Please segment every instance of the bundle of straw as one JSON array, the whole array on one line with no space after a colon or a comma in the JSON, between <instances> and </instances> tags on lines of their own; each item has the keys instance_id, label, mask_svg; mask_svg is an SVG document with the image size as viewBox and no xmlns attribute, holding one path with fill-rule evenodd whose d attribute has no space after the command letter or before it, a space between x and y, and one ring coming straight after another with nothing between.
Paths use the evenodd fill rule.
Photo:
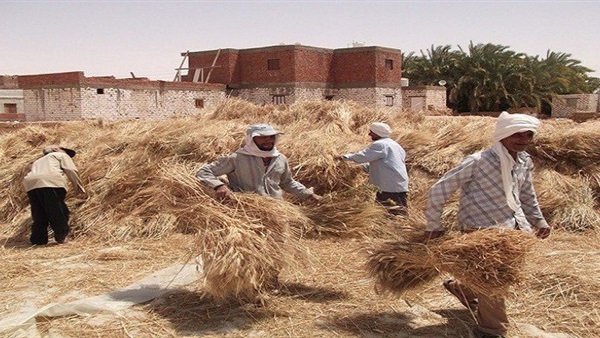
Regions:
<instances>
[{"instance_id":1,"label":"bundle of straw","mask_svg":"<svg viewBox=\"0 0 600 338\"><path fill-rule=\"evenodd\" d=\"M522 271L527 253L531 250L536 240L533 236L525 232L498 228L488 228L459 236L440 243L431 248L433 254L436 258L436 264L437 268L454 276L471 289L479 293L485 293L491 295L505 293L508 286L520 283L523 278Z\"/></svg>"},{"instance_id":2,"label":"bundle of straw","mask_svg":"<svg viewBox=\"0 0 600 338\"><path fill-rule=\"evenodd\" d=\"M435 268L423 263L423 258L431 256L427 245L420 243L414 243L395 241L384 242L379 248L370 252L366 265L369 276L375 279L375 289L377 293L403 294L403 293L414 289L433 280L440 273Z\"/></svg>"},{"instance_id":3,"label":"bundle of straw","mask_svg":"<svg viewBox=\"0 0 600 338\"><path fill-rule=\"evenodd\" d=\"M255 301L271 287L281 269L293 261L301 251L301 246L297 243L297 238L290 230L289 223L272 209L272 203L264 203L268 199L272 202L278 202L272 199L251 194L236 194L233 200L222 206L221 212L211 215L210 222L205 222L206 228L197 238L197 248L203 260L204 274L204 290L218 302L237 301Z\"/></svg>"},{"instance_id":4,"label":"bundle of straw","mask_svg":"<svg viewBox=\"0 0 600 338\"><path fill-rule=\"evenodd\" d=\"M319 234L326 234L341 237L351 237L380 236L388 234L391 232L389 215L386 210L374 202L374 193L372 193L366 188L355 189L340 193L332 193L325 195L322 201L317 205L309 205L304 208L306 214L314 223L314 231Z\"/></svg>"},{"instance_id":5,"label":"bundle of straw","mask_svg":"<svg viewBox=\"0 0 600 338\"><path fill-rule=\"evenodd\" d=\"M451 239L431 241L427 244L403 242L392 242L386 243L370 254L367 265L367 272L376 279L376 285L383 291L394 293L402 293L432 279L437 271L449 273L457 278L469 288L476 292L496 295L506 293L508 286L520 283L523 277L521 271L525 260L525 256L534 242L534 237L524 232L495 228L491 228L457 236Z\"/></svg>"}]
</instances>

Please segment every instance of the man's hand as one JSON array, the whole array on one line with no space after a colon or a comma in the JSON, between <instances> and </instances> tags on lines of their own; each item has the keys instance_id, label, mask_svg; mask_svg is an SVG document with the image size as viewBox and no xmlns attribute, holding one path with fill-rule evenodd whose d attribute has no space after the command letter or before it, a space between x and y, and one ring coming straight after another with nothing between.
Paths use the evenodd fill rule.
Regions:
<instances>
[{"instance_id":1,"label":"man's hand","mask_svg":"<svg viewBox=\"0 0 600 338\"><path fill-rule=\"evenodd\" d=\"M220 186L215 189L217 199L223 200L222 199L230 198L231 197L233 193L226 184Z\"/></svg>"},{"instance_id":2,"label":"man's hand","mask_svg":"<svg viewBox=\"0 0 600 338\"><path fill-rule=\"evenodd\" d=\"M544 239L546 238L550 235L551 229L550 227L545 227L543 228L538 228L535 233L536 237L541 238L539 239Z\"/></svg>"},{"instance_id":3,"label":"man's hand","mask_svg":"<svg viewBox=\"0 0 600 338\"><path fill-rule=\"evenodd\" d=\"M314 194L312 194L308 197L313 201L317 203L321 202L322 196L318 195L313 193Z\"/></svg>"},{"instance_id":4,"label":"man's hand","mask_svg":"<svg viewBox=\"0 0 600 338\"><path fill-rule=\"evenodd\" d=\"M425 231L425 235L426 239L431 240L438 238L444 235L446 231L442 230L437 230L439 231Z\"/></svg>"}]
</instances>

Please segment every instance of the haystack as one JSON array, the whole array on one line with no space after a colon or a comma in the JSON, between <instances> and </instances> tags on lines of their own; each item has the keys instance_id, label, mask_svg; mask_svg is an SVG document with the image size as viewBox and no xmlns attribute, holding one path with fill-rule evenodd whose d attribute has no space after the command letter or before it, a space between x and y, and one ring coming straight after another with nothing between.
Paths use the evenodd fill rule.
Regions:
<instances>
[{"instance_id":1,"label":"haystack","mask_svg":"<svg viewBox=\"0 0 600 338\"><path fill-rule=\"evenodd\" d=\"M541 209L547 220L554 228L560 228L572 231L583 231L589 229L597 229L600 224L600 214L597 209L597 203L591 185L590 180L583 176L576 177L568 176L548 169L544 169L536 173L535 180L539 202L540 200Z\"/></svg>"}]
</instances>

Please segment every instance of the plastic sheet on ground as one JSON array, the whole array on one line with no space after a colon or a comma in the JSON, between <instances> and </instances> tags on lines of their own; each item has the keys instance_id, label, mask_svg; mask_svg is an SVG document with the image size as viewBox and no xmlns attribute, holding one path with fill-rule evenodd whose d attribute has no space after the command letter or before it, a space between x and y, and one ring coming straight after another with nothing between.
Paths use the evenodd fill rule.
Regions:
<instances>
[{"instance_id":1,"label":"plastic sheet on ground","mask_svg":"<svg viewBox=\"0 0 600 338\"><path fill-rule=\"evenodd\" d=\"M201 264L198 258L196 262L183 265L179 264L170 266L124 288L101 295L65 303L51 303L40 309L24 309L18 313L0 320L0 333L3 337L18 338L22 337L33 338L40 337L36 324L35 317L53 317L71 315L87 315L105 311L113 312L125 309L133 305L147 302L186 285L197 280L201 277Z\"/></svg>"}]
</instances>

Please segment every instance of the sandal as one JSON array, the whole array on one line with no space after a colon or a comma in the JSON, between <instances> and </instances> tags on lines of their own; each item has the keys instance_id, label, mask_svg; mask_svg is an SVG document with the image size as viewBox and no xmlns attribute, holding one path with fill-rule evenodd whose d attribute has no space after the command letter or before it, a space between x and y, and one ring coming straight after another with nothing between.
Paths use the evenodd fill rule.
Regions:
<instances>
[{"instance_id":1,"label":"sandal","mask_svg":"<svg viewBox=\"0 0 600 338\"><path fill-rule=\"evenodd\" d=\"M465 296L463 292L458 288L456 288L454 284L454 280L450 279L443 282L444 288L458 299L461 303L464 306L473 312L476 312L478 307L478 300L474 299L469 301Z\"/></svg>"}]
</instances>

